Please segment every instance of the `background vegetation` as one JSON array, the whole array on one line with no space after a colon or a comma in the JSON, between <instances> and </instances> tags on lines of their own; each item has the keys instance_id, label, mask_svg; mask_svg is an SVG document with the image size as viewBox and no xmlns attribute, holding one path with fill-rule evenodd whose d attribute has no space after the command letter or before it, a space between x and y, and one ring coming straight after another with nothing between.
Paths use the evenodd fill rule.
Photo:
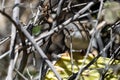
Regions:
<instances>
[{"instance_id":1,"label":"background vegetation","mask_svg":"<svg viewBox=\"0 0 120 80\"><path fill-rule=\"evenodd\" d=\"M119 0L61 0L8 0L10 1L5 0L1 0L0 3L0 79L3 80L61 80L116 80L120 80L120 4Z\"/></svg>"}]
</instances>

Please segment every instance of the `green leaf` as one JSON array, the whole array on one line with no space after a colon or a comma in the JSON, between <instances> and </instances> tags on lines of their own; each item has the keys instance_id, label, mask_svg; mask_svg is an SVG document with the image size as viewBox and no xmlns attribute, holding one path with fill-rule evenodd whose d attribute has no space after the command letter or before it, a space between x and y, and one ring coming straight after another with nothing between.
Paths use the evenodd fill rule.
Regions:
<instances>
[{"instance_id":1,"label":"green leaf","mask_svg":"<svg viewBox=\"0 0 120 80\"><path fill-rule=\"evenodd\" d=\"M34 26L32 30L32 34L35 36L39 35L41 31L41 26L37 25L38 26Z\"/></svg>"}]
</instances>

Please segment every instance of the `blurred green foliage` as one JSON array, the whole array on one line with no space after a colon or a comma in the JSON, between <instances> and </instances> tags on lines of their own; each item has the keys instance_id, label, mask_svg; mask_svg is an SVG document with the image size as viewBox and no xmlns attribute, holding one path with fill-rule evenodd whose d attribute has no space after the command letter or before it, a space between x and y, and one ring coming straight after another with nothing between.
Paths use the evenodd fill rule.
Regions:
<instances>
[{"instance_id":1,"label":"blurred green foliage","mask_svg":"<svg viewBox=\"0 0 120 80\"><path fill-rule=\"evenodd\" d=\"M39 35L41 31L41 26L39 25L35 26L34 26L32 30L32 34L35 36Z\"/></svg>"},{"instance_id":2,"label":"blurred green foliage","mask_svg":"<svg viewBox=\"0 0 120 80\"><path fill-rule=\"evenodd\" d=\"M104 4L104 8L103 13L104 11L103 16L104 14L104 19L108 24L112 24L117 20L118 20L119 17L120 19L120 3L113 1L106 1Z\"/></svg>"}]
</instances>

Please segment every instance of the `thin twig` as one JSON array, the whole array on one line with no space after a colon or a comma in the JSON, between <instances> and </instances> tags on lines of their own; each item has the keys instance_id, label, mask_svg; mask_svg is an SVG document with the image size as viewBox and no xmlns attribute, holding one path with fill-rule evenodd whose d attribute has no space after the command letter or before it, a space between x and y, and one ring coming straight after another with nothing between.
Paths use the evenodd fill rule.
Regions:
<instances>
[{"instance_id":1,"label":"thin twig","mask_svg":"<svg viewBox=\"0 0 120 80\"><path fill-rule=\"evenodd\" d=\"M28 80L25 76L16 69L14 69L24 80Z\"/></svg>"},{"instance_id":2,"label":"thin twig","mask_svg":"<svg viewBox=\"0 0 120 80\"><path fill-rule=\"evenodd\" d=\"M32 80L33 77L30 73L29 69L27 67L27 73L30 78L30 80Z\"/></svg>"},{"instance_id":3,"label":"thin twig","mask_svg":"<svg viewBox=\"0 0 120 80\"><path fill-rule=\"evenodd\" d=\"M0 59L2 59L10 53L10 51L5 52L4 54L0 55Z\"/></svg>"},{"instance_id":4,"label":"thin twig","mask_svg":"<svg viewBox=\"0 0 120 80\"><path fill-rule=\"evenodd\" d=\"M4 44L6 41L10 39L10 36L7 37L0 41L0 45Z\"/></svg>"},{"instance_id":5,"label":"thin twig","mask_svg":"<svg viewBox=\"0 0 120 80\"><path fill-rule=\"evenodd\" d=\"M2 9L4 12L5 6L5 0L2 0Z\"/></svg>"},{"instance_id":6,"label":"thin twig","mask_svg":"<svg viewBox=\"0 0 120 80\"><path fill-rule=\"evenodd\" d=\"M90 42L85 56L83 60L82 67L78 72L77 76L75 80L78 80L79 77L82 69L83 69L83 67L88 56L92 43L92 41L93 41L96 30L96 26L98 25L98 21L97 21L94 27L94 31L90 40ZM101 0L101 6L100 6L98 14L97 19L98 20L100 16L102 10L103 0Z\"/></svg>"}]
</instances>

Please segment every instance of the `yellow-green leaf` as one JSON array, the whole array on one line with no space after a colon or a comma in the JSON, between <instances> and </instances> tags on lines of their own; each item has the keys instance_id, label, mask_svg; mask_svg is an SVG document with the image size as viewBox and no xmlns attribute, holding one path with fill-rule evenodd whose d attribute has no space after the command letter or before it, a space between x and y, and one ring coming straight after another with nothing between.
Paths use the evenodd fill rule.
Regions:
<instances>
[{"instance_id":1,"label":"yellow-green leaf","mask_svg":"<svg viewBox=\"0 0 120 80\"><path fill-rule=\"evenodd\" d=\"M104 69L106 65L106 63L107 65L110 59L108 58L100 57L98 60L82 73L80 78L79 79L81 80L81 78L84 78L84 80L99 80L100 78L101 73ZM69 54L68 55L64 55L60 58L62 59L59 59L55 65L54 65L58 73L59 73L63 80L68 80L68 79L72 74L72 69L71 62ZM78 70L82 67L81 65L83 61L84 56L79 53L73 53L74 61L73 59L74 64L73 69L74 69L74 73L78 72ZM110 78L110 80L116 80L118 79L118 74L111 74L112 71L113 73L113 69L110 68L107 73L109 76L106 77L105 80L109 80L108 78ZM51 70L49 70L46 76L46 79L44 80L57 80L57 79L54 74ZM87 65L91 60L95 58L95 57L91 55L89 56L88 57L86 61L85 60L85 65ZM116 60L115 61L117 64L120 63L120 61ZM65 54L67 54L66 52Z\"/></svg>"}]
</instances>

